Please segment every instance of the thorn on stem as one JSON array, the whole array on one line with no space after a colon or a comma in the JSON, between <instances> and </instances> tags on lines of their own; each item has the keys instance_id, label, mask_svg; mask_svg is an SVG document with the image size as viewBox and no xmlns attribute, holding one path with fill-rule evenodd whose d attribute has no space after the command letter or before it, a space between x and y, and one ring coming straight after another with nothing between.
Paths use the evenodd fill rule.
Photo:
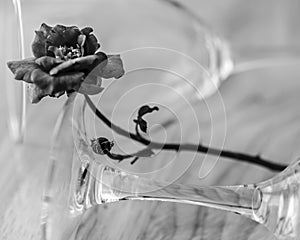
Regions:
<instances>
[{"instance_id":1,"label":"thorn on stem","mask_svg":"<svg viewBox=\"0 0 300 240\"><path fill-rule=\"evenodd\" d=\"M132 166L139 158L139 157L135 157L130 163Z\"/></svg>"}]
</instances>

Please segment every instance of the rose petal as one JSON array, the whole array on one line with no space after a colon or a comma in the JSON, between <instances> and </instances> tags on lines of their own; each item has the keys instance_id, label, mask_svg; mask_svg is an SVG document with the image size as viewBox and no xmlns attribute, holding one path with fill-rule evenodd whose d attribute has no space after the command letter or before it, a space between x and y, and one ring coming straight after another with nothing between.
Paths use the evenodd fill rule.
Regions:
<instances>
[{"instance_id":1,"label":"rose petal","mask_svg":"<svg viewBox=\"0 0 300 240\"><path fill-rule=\"evenodd\" d=\"M92 32L93 32L93 28L89 27L86 27L80 30L83 34L88 35Z\"/></svg>"},{"instance_id":2,"label":"rose petal","mask_svg":"<svg viewBox=\"0 0 300 240\"><path fill-rule=\"evenodd\" d=\"M107 63L99 69L99 75L104 78L113 78L117 79L124 75L125 71L124 70L122 61L120 57L120 55L108 55Z\"/></svg>"},{"instance_id":3,"label":"rose petal","mask_svg":"<svg viewBox=\"0 0 300 240\"><path fill-rule=\"evenodd\" d=\"M80 86L84 79L84 73L80 72L72 72L74 73L69 73L63 74L53 77L53 86L54 88L52 94L62 91L76 90L77 91L80 87Z\"/></svg>"},{"instance_id":4,"label":"rose petal","mask_svg":"<svg viewBox=\"0 0 300 240\"><path fill-rule=\"evenodd\" d=\"M62 25L57 25L52 28L48 37L47 38L47 46L57 46L55 47L64 46L76 46L77 42L77 39L80 34L80 33L79 29L75 26L71 26L69 27Z\"/></svg>"},{"instance_id":5,"label":"rose petal","mask_svg":"<svg viewBox=\"0 0 300 240\"><path fill-rule=\"evenodd\" d=\"M80 35L79 35L77 40L78 44L80 47L80 49L83 56L84 54L84 46L86 39L86 35L82 34Z\"/></svg>"},{"instance_id":6,"label":"rose petal","mask_svg":"<svg viewBox=\"0 0 300 240\"><path fill-rule=\"evenodd\" d=\"M86 76L86 77L80 88L78 92L85 94L92 95L94 95L99 93L105 89L101 87L102 83L102 79L99 75L99 72L96 67ZM98 59L96 63L97 65L106 64L106 61L105 61L107 58L106 54L99 52L97 55Z\"/></svg>"},{"instance_id":7,"label":"rose petal","mask_svg":"<svg viewBox=\"0 0 300 240\"><path fill-rule=\"evenodd\" d=\"M47 52L46 47L46 37L44 37L43 33L39 31L35 31L36 35L32 44L32 51L34 56L38 58L38 57L45 56Z\"/></svg>"},{"instance_id":8,"label":"rose petal","mask_svg":"<svg viewBox=\"0 0 300 240\"><path fill-rule=\"evenodd\" d=\"M47 56L43 56L43 57L36 59L35 62L43 68L43 70L47 71L47 72L51 70L54 67L64 62L64 61L58 58L55 58Z\"/></svg>"},{"instance_id":9,"label":"rose petal","mask_svg":"<svg viewBox=\"0 0 300 240\"><path fill-rule=\"evenodd\" d=\"M80 72L67 73L58 75L56 76L52 76L47 73L46 73L39 69L35 70L34 70L31 76L32 78L32 82L36 84L37 86L43 90L45 90L51 94L55 94L55 93L60 91L75 90L79 89L81 83L84 79L84 73Z\"/></svg>"},{"instance_id":10,"label":"rose petal","mask_svg":"<svg viewBox=\"0 0 300 240\"><path fill-rule=\"evenodd\" d=\"M31 78L31 82L37 85L40 89L45 90L47 89L48 92L51 93L53 89L53 83L52 85L53 78L49 74L45 72L40 69L36 69L32 71Z\"/></svg>"},{"instance_id":11,"label":"rose petal","mask_svg":"<svg viewBox=\"0 0 300 240\"><path fill-rule=\"evenodd\" d=\"M71 59L60 64L53 68L49 73L51 75L55 75L61 72L66 72L71 70L74 71L83 71L88 73L89 72L98 65L102 62L107 59L106 55L103 53L104 54L91 55L83 57L72 59Z\"/></svg>"},{"instance_id":12,"label":"rose petal","mask_svg":"<svg viewBox=\"0 0 300 240\"><path fill-rule=\"evenodd\" d=\"M45 36L48 36L49 35L52 28L52 27L46 24L47 23L42 23L39 30L43 32Z\"/></svg>"},{"instance_id":13,"label":"rose petal","mask_svg":"<svg viewBox=\"0 0 300 240\"><path fill-rule=\"evenodd\" d=\"M82 29L81 28L81 32L86 36L86 40L84 46L84 56L89 55L91 55L95 53L97 49L101 48L100 47L100 44L99 44L97 39L94 34L91 34L92 31L93 33L93 29L90 27L86 27Z\"/></svg>"},{"instance_id":14,"label":"rose petal","mask_svg":"<svg viewBox=\"0 0 300 240\"><path fill-rule=\"evenodd\" d=\"M80 93L90 95L94 95L98 94L104 90L104 88L97 85L87 84L83 82L80 87L78 91Z\"/></svg>"},{"instance_id":15,"label":"rose petal","mask_svg":"<svg viewBox=\"0 0 300 240\"><path fill-rule=\"evenodd\" d=\"M107 55L103 52L97 52L95 55L97 56L97 60L98 61L94 62L94 64L90 66L89 70L91 71L95 69L96 67L100 67L101 68L105 65L107 64L107 59L108 59Z\"/></svg>"},{"instance_id":16,"label":"rose petal","mask_svg":"<svg viewBox=\"0 0 300 240\"><path fill-rule=\"evenodd\" d=\"M53 27L46 25L48 24L42 23L39 30L35 31L36 34L34 40L32 44L32 51L34 56L38 58L38 57L45 56L47 52L46 41L46 40L49 35L52 28Z\"/></svg>"},{"instance_id":17,"label":"rose petal","mask_svg":"<svg viewBox=\"0 0 300 240\"><path fill-rule=\"evenodd\" d=\"M65 42L64 45L65 45L69 47L71 46L76 47L77 43L78 36L80 35L80 32L78 28L74 26L70 27L67 27L65 31L64 30L62 34Z\"/></svg>"},{"instance_id":18,"label":"rose petal","mask_svg":"<svg viewBox=\"0 0 300 240\"><path fill-rule=\"evenodd\" d=\"M37 69L39 68L38 64L35 63L35 59L33 58L28 58L23 60L17 61L13 61L7 62L7 65L11 71L15 74L15 79L18 80L22 80L26 82L31 82L30 77L31 72L35 69Z\"/></svg>"},{"instance_id":19,"label":"rose petal","mask_svg":"<svg viewBox=\"0 0 300 240\"><path fill-rule=\"evenodd\" d=\"M56 76L51 76L41 70L34 70L32 76L34 84L30 87L31 95L31 99L32 103L36 103L40 101L43 97L48 96L57 97L61 96L64 92L74 90L78 90L84 78L84 73L78 72L63 74Z\"/></svg>"},{"instance_id":20,"label":"rose petal","mask_svg":"<svg viewBox=\"0 0 300 240\"><path fill-rule=\"evenodd\" d=\"M47 96L49 96L57 98L61 96L65 93L64 91L56 93L52 95L48 94L43 90L39 88L39 87L34 84L28 84L29 100L30 98L31 103L37 103L43 98Z\"/></svg>"},{"instance_id":21,"label":"rose petal","mask_svg":"<svg viewBox=\"0 0 300 240\"><path fill-rule=\"evenodd\" d=\"M98 57L95 55L91 55L89 56L72 59L67 61L65 61L52 69L51 70L49 73L51 75L55 75L59 73L60 72L64 72L68 71L71 69L74 71L84 70L87 69L97 61Z\"/></svg>"},{"instance_id":22,"label":"rose petal","mask_svg":"<svg viewBox=\"0 0 300 240\"><path fill-rule=\"evenodd\" d=\"M50 46L57 46L55 47L63 46L65 42L63 35L63 31L67 30L66 29L66 27L62 25L56 25L51 29L50 33L47 38L47 47Z\"/></svg>"},{"instance_id":23,"label":"rose petal","mask_svg":"<svg viewBox=\"0 0 300 240\"><path fill-rule=\"evenodd\" d=\"M47 50L48 50L48 56L56 58L56 57L62 59L64 58L64 56L61 50L62 49L57 48L59 47L53 46L49 46ZM52 54L49 54L50 53Z\"/></svg>"},{"instance_id":24,"label":"rose petal","mask_svg":"<svg viewBox=\"0 0 300 240\"><path fill-rule=\"evenodd\" d=\"M93 71L85 78L78 91L79 92L83 94L91 95L95 95L101 92L105 88L101 87L102 83L102 79L97 74L97 72Z\"/></svg>"},{"instance_id":25,"label":"rose petal","mask_svg":"<svg viewBox=\"0 0 300 240\"><path fill-rule=\"evenodd\" d=\"M28 90L29 96L31 103L38 103L43 97L48 96L44 94L43 91L34 84L28 84Z\"/></svg>"},{"instance_id":26,"label":"rose petal","mask_svg":"<svg viewBox=\"0 0 300 240\"><path fill-rule=\"evenodd\" d=\"M25 69L29 66L31 66L36 65L35 60L34 58L28 58L26 59L14 61L11 61L7 62L7 65L11 71L15 74L18 70Z\"/></svg>"},{"instance_id":27,"label":"rose petal","mask_svg":"<svg viewBox=\"0 0 300 240\"><path fill-rule=\"evenodd\" d=\"M77 41L79 46L83 46L86 40L86 35L82 34L81 33L78 37Z\"/></svg>"},{"instance_id":28,"label":"rose petal","mask_svg":"<svg viewBox=\"0 0 300 240\"><path fill-rule=\"evenodd\" d=\"M88 36L87 34L86 40L84 46L84 54L86 55L90 55L94 54L99 47L100 47L100 44L98 44L98 41L94 34L89 34Z\"/></svg>"}]
</instances>

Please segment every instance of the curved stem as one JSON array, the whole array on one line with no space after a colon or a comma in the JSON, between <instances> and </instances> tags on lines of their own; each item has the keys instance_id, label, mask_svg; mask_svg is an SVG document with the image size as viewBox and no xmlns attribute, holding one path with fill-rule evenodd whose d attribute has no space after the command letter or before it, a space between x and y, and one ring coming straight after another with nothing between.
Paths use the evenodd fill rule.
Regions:
<instances>
[{"instance_id":1,"label":"curved stem","mask_svg":"<svg viewBox=\"0 0 300 240\"><path fill-rule=\"evenodd\" d=\"M75 135L78 157L78 159L85 159L81 163L77 160L74 161L81 166L79 173L77 170L72 179L71 186L77 186L71 202L75 215L82 213L87 208L100 204L125 200L140 200L161 201L190 204L208 207L240 214L266 226L279 239L299 239L300 233L300 160L292 164L279 174L267 181L256 184L233 186L202 186L160 182L153 180L126 173L101 164L94 159L92 151L81 135ZM86 132L83 128L81 131Z\"/></svg>"},{"instance_id":2,"label":"curved stem","mask_svg":"<svg viewBox=\"0 0 300 240\"><path fill-rule=\"evenodd\" d=\"M210 154L216 156L224 157L236 160L237 161L250 163L265 167L271 170L277 171L281 171L285 169L286 165L281 164L272 162L273 161L266 160L262 158L258 155L255 156L247 154L225 150L214 148L209 147L201 144L197 145L193 144L161 143L151 141L135 134L125 130L113 123L103 114L97 108L89 97L89 96L85 95L85 99L92 110L101 121L110 128L117 133L121 135L132 139L142 144L147 146L152 149L158 149L178 151L195 151L203 153Z\"/></svg>"}]
</instances>

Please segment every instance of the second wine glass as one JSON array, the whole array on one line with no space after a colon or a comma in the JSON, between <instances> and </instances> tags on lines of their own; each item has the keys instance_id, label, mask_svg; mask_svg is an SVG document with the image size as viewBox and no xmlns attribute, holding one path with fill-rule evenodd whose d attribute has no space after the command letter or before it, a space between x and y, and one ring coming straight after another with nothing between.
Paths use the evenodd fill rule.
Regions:
<instances>
[{"instance_id":1,"label":"second wine glass","mask_svg":"<svg viewBox=\"0 0 300 240\"><path fill-rule=\"evenodd\" d=\"M78 227L81 222L81 218L85 211L92 207L102 204L125 200L147 200L174 202L204 206L237 213L263 224L279 239L299 239L300 218L299 214L300 200L300 162L298 161L292 164L280 174L269 180L258 184L214 187L202 187L194 185L184 185L162 182L141 177L106 166L101 158L96 157L89 142L90 137L86 129L86 114L91 110L87 106L84 96L73 93L66 103L58 120L55 132L54 143L50 160L50 172L44 197L44 203L42 223L44 239L72 239L77 235Z\"/></svg>"}]
</instances>

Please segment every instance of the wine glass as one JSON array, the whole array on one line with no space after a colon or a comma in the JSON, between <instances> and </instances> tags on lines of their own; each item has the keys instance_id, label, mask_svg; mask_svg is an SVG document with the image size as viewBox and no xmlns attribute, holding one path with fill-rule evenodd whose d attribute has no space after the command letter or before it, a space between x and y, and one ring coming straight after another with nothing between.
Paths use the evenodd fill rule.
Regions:
<instances>
[{"instance_id":1,"label":"wine glass","mask_svg":"<svg viewBox=\"0 0 300 240\"><path fill-rule=\"evenodd\" d=\"M29 1L24 3L19 0L6 1L3 6L4 14L4 22L8 20L11 39L7 39L5 43L9 50L3 59L3 65L9 61L32 56L29 46L33 42L34 31L44 22L52 26L60 23L66 25L92 26L105 52L112 53L121 53L126 60L126 67L128 71L143 67L155 67L168 69L189 78L190 83L203 90L196 95L201 98L214 92L219 79L225 79L231 69L232 63L227 43L215 33L200 19L181 6L171 1L140 1L132 0L128 5L120 2L95 1L91 0L83 4L79 1L65 2L52 1L48 2L43 1L33 4ZM9 122L11 126L12 134L17 141L22 141L25 126L28 97L25 84L16 83L11 78L11 73L7 69L7 100L10 117ZM185 92L185 84L179 88ZM210 73L203 73L203 68ZM139 37L131 38L138 33ZM199 75L204 80L198 80ZM33 16L32 12L39 12ZM168 28L168 32L163 31Z\"/></svg>"},{"instance_id":2,"label":"wine glass","mask_svg":"<svg viewBox=\"0 0 300 240\"><path fill-rule=\"evenodd\" d=\"M50 24L63 23L71 25L75 22L83 26L92 25L105 51L121 53L127 71L135 73L137 69L148 67L151 72L155 68L162 68L166 71L173 81L177 80L175 85L183 96L190 100L190 98L198 100L206 97L215 92L221 81L227 78L233 71L232 57L226 42L216 34L200 19L182 6L173 1L145 2L140 1L128 4L103 3L91 1L82 6L82 2L60 3L59 7L53 2L36 3L34 7L25 4L25 17L27 15L26 34L30 35L26 40L31 39L31 33L40 23L45 21ZM162 116L163 124L174 126L171 120ZM29 17L32 11L40 12L39 16ZM116 21L99 21L102 16L104 20L111 19ZM170 104L170 98L165 98L166 104ZM140 35L133 40L132 35L136 36L136 31ZM177 72L177 77L169 72ZM135 19L142 20L145 25ZM94 12L98 14L85 14ZM164 78L166 82L170 78ZM181 136L175 136L176 140ZM128 11L133 14L128 15ZM157 130L156 134L161 133ZM168 32L163 30L167 28Z\"/></svg>"},{"instance_id":3,"label":"wine glass","mask_svg":"<svg viewBox=\"0 0 300 240\"><path fill-rule=\"evenodd\" d=\"M53 1L41 1L33 4L29 1L22 3L24 42L24 46L30 46L33 40L34 32L44 22L52 26L57 24L72 25L76 24L80 27L91 26L101 45L101 50L107 53L114 53L121 54L126 72L135 71L141 68L150 68L162 69L177 74L166 74L172 79L164 78L164 82L172 82L172 86L185 95L188 101L198 101L217 91L218 86L221 80L226 78L231 70L232 64L228 43L211 30L207 24L182 6L170 1L142 1L132 0L127 4L120 2L96 1L91 0L83 3L79 1L61 2ZM25 57L31 57L32 55L30 47L25 47ZM219 139L211 139L221 146L224 141L224 137ZM5 62L19 59L19 57L10 57L6 56ZM10 106L8 109L15 110L17 106ZM24 102L22 98L17 101L18 104ZM16 120L23 114L18 112ZM161 122L168 123L168 118ZM44 100L38 104L45 104ZM32 12L40 13L32 15ZM169 99L169 105L173 100ZM26 112L24 109L23 116Z\"/></svg>"},{"instance_id":4,"label":"wine glass","mask_svg":"<svg viewBox=\"0 0 300 240\"><path fill-rule=\"evenodd\" d=\"M139 176L110 167L103 156L99 156L93 152L90 142L92 127L88 119L93 111L88 107L84 96L74 93L67 100L57 122L50 161L48 178L44 201L42 224L44 239L73 239L77 232L83 213L92 207L102 204L126 200L164 201L198 205L229 211L245 216L264 225L279 239L299 239L300 218L299 214L300 194L299 188L300 174L300 160L291 164L285 170L269 180L256 184L229 186L209 186L185 185L153 180L147 177Z\"/></svg>"},{"instance_id":5,"label":"wine glass","mask_svg":"<svg viewBox=\"0 0 300 240\"><path fill-rule=\"evenodd\" d=\"M134 0L129 4L118 2L95 1L91 0L83 4L79 1L65 2L61 3L54 0L49 2L41 1L33 4L29 1L22 4L22 10L20 0L4 1L4 20L8 19L12 33L8 34L14 36L12 41L6 41L5 46L14 46L5 49L10 49L5 56L2 63L12 60L32 56L30 49L23 46L29 46L33 38L33 30L38 28L43 21L53 26L58 23L85 26L93 25L96 37L98 35L104 51L120 53L125 60L127 71L148 67L161 68L176 72L180 76L176 78L173 74L172 79L183 94L199 101L216 92L221 82L233 75L246 70L268 66L286 64L298 57L296 51L277 49L272 49L271 53L261 53L252 57L243 57L243 51L232 49L226 40L215 31L193 11L188 8L183 4L173 0L153 1L138 1ZM27 95L25 84L13 83L11 73L7 73L6 80L7 92L7 101L9 105L9 122L12 135L16 141L22 141L26 121ZM191 85L199 90L196 94L192 94ZM18 50L18 53L13 53L11 49ZM182 75L186 79L184 84L182 80ZM32 12L40 12L34 16Z\"/></svg>"},{"instance_id":6,"label":"wine glass","mask_svg":"<svg viewBox=\"0 0 300 240\"><path fill-rule=\"evenodd\" d=\"M1 65L3 66L7 65L4 63L11 59L21 59L25 58L25 53L24 36L22 16L21 5L20 0L5 0L2 7L6 10L2 12L3 22L3 32L5 28L6 34L3 45L7 47L3 49L4 55L1 59ZM26 110L28 102L27 97L26 84L24 83L21 84L14 81L12 76L8 69L2 69L5 74L5 85L6 89L5 94L8 107L8 118L9 132L13 140L20 143L24 141L24 133L26 122ZM6 24L4 27L4 23Z\"/></svg>"},{"instance_id":7,"label":"wine glass","mask_svg":"<svg viewBox=\"0 0 300 240\"><path fill-rule=\"evenodd\" d=\"M84 26L93 24L96 35L100 36L104 49L108 51L122 53L127 59L128 69L133 69L141 67L163 67L182 75L201 91L194 96L201 99L215 93L223 80L227 79L231 75L247 70L264 66L273 66L288 63L298 57L298 53L292 49L274 49L270 52L254 51L260 56L248 57L243 57L243 49L233 50L225 39L217 33L193 11L177 1L169 0L144 2L134 0L129 4L118 2L95 1L91 0L83 4L79 1L66 2L62 3L57 1L32 3L29 1L24 3L21 10L21 0L4 1L3 9L7 9L3 15L3 23L9 18L10 27L2 26L11 30L12 41L5 42L5 46L10 46L3 63L13 59L17 59L31 56L30 52L26 47L32 42L33 32L43 22L54 25L58 23L73 25L74 23ZM26 118L27 93L25 84L13 84L9 73L7 77L7 85L11 132L15 141L21 141L25 126ZM199 65L205 68L209 74L203 74ZM32 15L32 12L39 12L39 15ZM188 91L182 86L180 91ZM18 51L18 53L12 53L12 49ZM101 21L104 19L110 19L110 21ZM84 16L79 19L79 15Z\"/></svg>"},{"instance_id":8,"label":"wine glass","mask_svg":"<svg viewBox=\"0 0 300 240\"><path fill-rule=\"evenodd\" d=\"M235 51L225 39L217 33L204 21L196 14L183 4L171 0L163 1L143 1L132 0L127 4L120 2L95 1L91 0L83 4L79 1L65 2L61 3L54 0L49 2L41 1L33 4L29 1L23 4L24 30L24 45L29 47L33 38L33 31L43 22L53 26L59 23L66 25L93 26L95 34L98 38L103 50L108 53L116 53L121 54L127 72L134 71L141 68L159 68L177 73L171 75L172 86L176 88L191 101L200 101L217 92L219 85L226 79L233 75L243 71L264 66L271 66L288 63L295 60L296 54L289 49L285 52L280 49L274 60L269 53L261 58L264 52L259 54L260 60L256 56L243 58L243 51ZM199 173L199 178L204 178L215 165L216 161L205 161ZM211 139L212 144L220 146L225 142L225 127L223 135L220 139ZM19 110L16 119L22 119L23 127L25 120L25 106L22 114ZM25 48L25 57L33 56L29 48ZM10 106L11 113L17 106ZM221 111L222 118L225 118L223 109ZM19 105L26 102L20 99ZM31 12L39 12L32 16ZM272 52L278 52L274 48ZM165 82L170 81L166 77ZM195 93L194 88L199 89Z\"/></svg>"}]
</instances>

